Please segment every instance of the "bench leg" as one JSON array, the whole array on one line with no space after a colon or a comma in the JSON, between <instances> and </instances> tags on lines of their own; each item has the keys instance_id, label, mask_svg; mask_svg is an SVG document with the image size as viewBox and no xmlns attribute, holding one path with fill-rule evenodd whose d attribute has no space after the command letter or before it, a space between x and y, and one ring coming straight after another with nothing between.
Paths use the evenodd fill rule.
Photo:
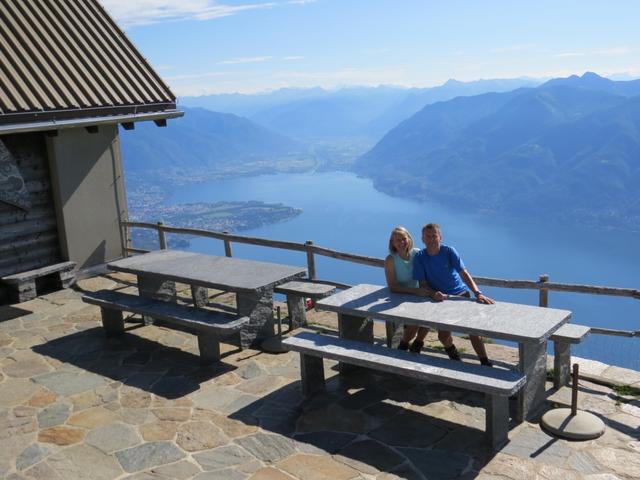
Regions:
<instances>
[{"instance_id":1,"label":"bench leg","mask_svg":"<svg viewBox=\"0 0 640 480\"><path fill-rule=\"evenodd\" d=\"M71 287L75 282L76 277L75 272L72 268L71 270L65 270L58 272L57 277L57 281L59 288L64 289Z\"/></svg>"},{"instance_id":2,"label":"bench leg","mask_svg":"<svg viewBox=\"0 0 640 480\"><path fill-rule=\"evenodd\" d=\"M568 384L570 372L571 354L571 343L559 341L554 341L554 387L559 388Z\"/></svg>"},{"instance_id":3,"label":"bench leg","mask_svg":"<svg viewBox=\"0 0 640 480\"><path fill-rule=\"evenodd\" d=\"M325 391L326 387L325 382L323 360L321 357L316 357L300 353L301 369L301 376L302 392L305 397L309 397L317 393Z\"/></svg>"},{"instance_id":4,"label":"bench leg","mask_svg":"<svg viewBox=\"0 0 640 480\"><path fill-rule=\"evenodd\" d=\"M175 283L176 282L164 280L160 277L145 275L138 275L137 278L139 294L140 296L170 302L175 302L177 297ZM153 318L147 315L143 315L143 320L145 325L153 324Z\"/></svg>"},{"instance_id":5,"label":"bench leg","mask_svg":"<svg viewBox=\"0 0 640 480\"><path fill-rule=\"evenodd\" d=\"M534 342L519 343L519 370L526 375L526 382L524 386L520 391L518 398L518 410L517 419L520 423L525 420L533 420L536 408L540 406L545 400L547 345L547 341L538 343Z\"/></svg>"},{"instance_id":6,"label":"bench leg","mask_svg":"<svg viewBox=\"0 0 640 480\"><path fill-rule=\"evenodd\" d=\"M194 306L199 307L205 307L208 303L208 290L206 287L202 287L193 285L191 287L191 294Z\"/></svg>"},{"instance_id":7,"label":"bench leg","mask_svg":"<svg viewBox=\"0 0 640 480\"><path fill-rule=\"evenodd\" d=\"M373 323L370 319L357 316L348 315L338 313L338 319L339 337L341 338L360 341L368 343L373 343ZM356 366L347 364L343 362L339 362L339 371L343 374L358 368Z\"/></svg>"},{"instance_id":8,"label":"bench leg","mask_svg":"<svg viewBox=\"0 0 640 480\"><path fill-rule=\"evenodd\" d=\"M273 290L264 292L248 293L237 293L236 296L238 315L243 316L248 316L250 319L249 323L243 326L240 332L240 344L241 348L256 347L260 345L261 341L274 335L273 306Z\"/></svg>"},{"instance_id":9,"label":"bench leg","mask_svg":"<svg viewBox=\"0 0 640 480\"><path fill-rule=\"evenodd\" d=\"M204 364L208 364L220 360L220 345L218 336L214 334L201 332L198 335L198 344L200 355L200 361Z\"/></svg>"},{"instance_id":10,"label":"bench leg","mask_svg":"<svg viewBox=\"0 0 640 480\"><path fill-rule=\"evenodd\" d=\"M493 451L496 451L508 442L509 418L509 399L505 396L486 394L485 399L486 421L485 432L488 438Z\"/></svg>"},{"instance_id":11,"label":"bench leg","mask_svg":"<svg viewBox=\"0 0 640 480\"><path fill-rule=\"evenodd\" d=\"M20 303L34 299L37 295L36 290L36 284L35 279L28 281L22 281L18 283L14 284L7 285L7 291L9 295L10 301L13 303Z\"/></svg>"},{"instance_id":12,"label":"bench leg","mask_svg":"<svg viewBox=\"0 0 640 480\"><path fill-rule=\"evenodd\" d=\"M107 336L111 336L120 335L124 333L124 325L123 312L118 310L109 309L101 306L101 315L103 327L107 335Z\"/></svg>"},{"instance_id":13,"label":"bench leg","mask_svg":"<svg viewBox=\"0 0 640 480\"><path fill-rule=\"evenodd\" d=\"M296 295L288 294L287 297L287 305L289 314L290 326L291 329L298 328L307 324L306 319L306 308L305 301L304 297Z\"/></svg>"}]
</instances>

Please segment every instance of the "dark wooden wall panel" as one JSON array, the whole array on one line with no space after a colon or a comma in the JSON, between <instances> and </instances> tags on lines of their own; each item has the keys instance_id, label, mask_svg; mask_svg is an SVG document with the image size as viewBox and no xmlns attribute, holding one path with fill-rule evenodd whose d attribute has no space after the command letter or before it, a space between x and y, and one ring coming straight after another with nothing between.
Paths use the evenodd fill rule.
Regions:
<instances>
[{"instance_id":1,"label":"dark wooden wall panel","mask_svg":"<svg viewBox=\"0 0 640 480\"><path fill-rule=\"evenodd\" d=\"M14 158L27 187L31 207L28 211L0 202L0 277L40 267L61 261L55 210L52 198L50 178L45 143L43 134L22 134L20 135L9 135L0 137L3 142Z\"/></svg>"}]
</instances>

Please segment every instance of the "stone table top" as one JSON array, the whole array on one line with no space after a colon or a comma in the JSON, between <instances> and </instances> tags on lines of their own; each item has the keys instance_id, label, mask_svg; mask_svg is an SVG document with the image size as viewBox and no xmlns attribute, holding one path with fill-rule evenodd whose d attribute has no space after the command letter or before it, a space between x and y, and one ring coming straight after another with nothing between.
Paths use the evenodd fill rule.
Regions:
<instances>
[{"instance_id":1,"label":"stone table top","mask_svg":"<svg viewBox=\"0 0 640 480\"><path fill-rule=\"evenodd\" d=\"M115 261L108 264L110 270L140 275L156 275L168 280L205 287L242 292L253 292L265 289L295 279L303 277L306 273L306 268L273 263L226 257L214 256L175 250L160 250Z\"/></svg>"},{"instance_id":2,"label":"stone table top","mask_svg":"<svg viewBox=\"0 0 640 480\"><path fill-rule=\"evenodd\" d=\"M491 305L480 304L473 299L461 297L452 297L442 302L436 302L426 298L412 295L391 293L388 288L376 285L360 284L316 302L316 309L357 316L408 323L422 326L521 342L546 340L555 330L571 319L571 311L502 302Z\"/></svg>"}]
</instances>

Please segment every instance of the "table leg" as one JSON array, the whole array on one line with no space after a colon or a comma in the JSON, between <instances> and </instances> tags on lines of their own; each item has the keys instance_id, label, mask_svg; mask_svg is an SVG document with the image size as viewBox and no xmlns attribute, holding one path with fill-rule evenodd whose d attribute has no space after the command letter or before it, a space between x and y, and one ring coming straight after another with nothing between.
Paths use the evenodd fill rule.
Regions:
<instances>
[{"instance_id":1,"label":"table leg","mask_svg":"<svg viewBox=\"0 0 640 480\"><path fill-rule=\"evenodd\" d=\"M530 342L519 343L519 370L526 375L526 382L518 397L518 408L517 419L520 423L525 420L532 420L536 409L545 399L545 393L547 354L547 341L540 342L542 343Z\"/></svg>"},{"instance_id":2,"label":"table leg","mask_svg":"<svg viewBox=\"0 0 640 480\"><path fill-rule=\"evenodd\" d=\"M360 341L368 343L373 343L373 321L367 318L338 313L338 325L340 338ZM355 366L339 362L339 371L342 373L346 373L356 368Z\"/></svg>"},{"instance_id":3,"label":"table leg","mask_svg":"<svg viewBox=\"0 0 640 480\"><path fill-rule=\"evenodd\" d=\"M168 302L176 302L177 296L176 291L175 282L169 280L165 280L161 277L149 275L139 275L137 277L138 288L140 296ZM153 318L143 314L143 320L145 325L153 324Z\"/></svg>"},{"instance_id":4,"label":"table leg","mask_svg":"<svg viewBox=\"0 0 640 480\"><path fill-rule=\"evenodd\" d=\"M237 292L236 297L238 315L243 316L247 316L251 319L248 324L244 326L240 332L240 344L241 348L256 347L260 345L261 341L274 335L273 308L273 289L268 291L244 293Z\"/></svg>"},{"instance_id":5,"label":"table leg","mask_svg":"<svg viewBox=\"0 0 640 480\"><path fill-rule=\"evenodd\" d=\"M385 321L386 335L386 341L387 347L392 348L396 348L402 339L404 334L404 324L397 322L389 321Z\"/></svg>"},{"instance_id":6,"label":"table leg","mask_svg":"<svg viewBox=\"0 0 640 480\"><path fill-rule=\"evenodd\" d=\"M202 307L207 306L208 302L208 288L199 286L193 285L191 287L191 293L192 299L194 303L194 306L198 307Z\"/></svg>"}]
</instances>

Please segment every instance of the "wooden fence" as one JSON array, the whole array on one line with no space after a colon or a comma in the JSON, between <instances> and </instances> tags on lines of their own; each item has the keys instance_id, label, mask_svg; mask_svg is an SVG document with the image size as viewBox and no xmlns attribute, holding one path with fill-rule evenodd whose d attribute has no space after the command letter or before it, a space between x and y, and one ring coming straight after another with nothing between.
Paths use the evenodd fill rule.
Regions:
<instances>
[{"instance_id":1,"label":"wooden fence","mask_svg":"<svg viewBox=\"0 0 640 480\"><path fill-rule=\"evenodd\" d=\"M324 279L318 279L315 261L315 254L344 261L376 267L384 268L384 259L338 251L315 245L311 240L303 243L274 240L199 229L176 227L165 225L161 222L155 223L122 221L123 237L128 242L124 247L125 256L131 253L146 253L147 250L129 247L129 228L144 228L157 230L160 249L167 249L166 233L171 233L211 238L223 241L226 257L232 257L232 242L274 248L297 251L306 253L308 274L309 278L315 281L332 284L340 288L349 288L350 285ZM541 274L538 280L512 280L473 276L477 283L481 285L503 288L539 290L539 306L547 307L549 303L548 299L550 291L624 297L629 297L640 300L640 290L623 288L550 282L548 274ZM598 334L631 337L640 337L640 331L630 331L591 327L591 333Z\"/></svg>"}]
</instances>

